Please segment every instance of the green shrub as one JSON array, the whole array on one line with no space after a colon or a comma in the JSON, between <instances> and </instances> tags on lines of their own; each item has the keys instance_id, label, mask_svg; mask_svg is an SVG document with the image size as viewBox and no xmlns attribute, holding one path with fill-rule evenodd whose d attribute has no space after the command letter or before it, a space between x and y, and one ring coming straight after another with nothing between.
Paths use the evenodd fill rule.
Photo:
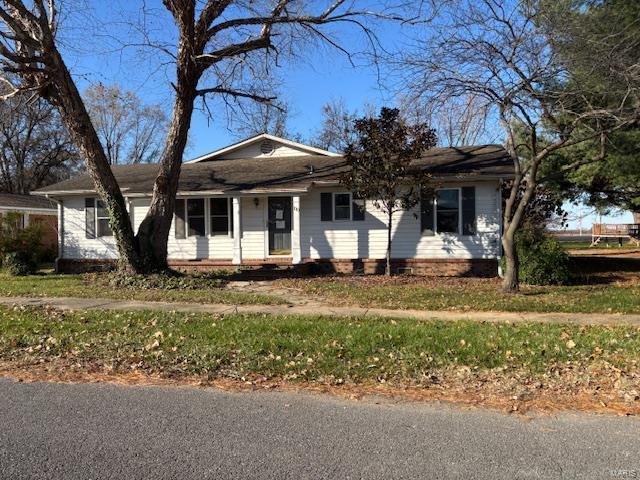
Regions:
<instances>
[{"instance_id":1,"label":"green shrub","mask_svg":"<svg viewBox=\"0 0 640 480\"><path fill-rule=\"evenodd\" d=\"M0 260L1 266L13 275L25 275L33 273L37 270L38 264L43 252L41 244L42 236L42 229L40 225L36 224L32 224L24 228L22 226L22 215L12 212L0 217Z\"/></svg>"},{"instance_id":2,"label":"green shrub","mask_svg":"<svg viewBox=\"0 0 640 480\"><path fill-rule=\"evenodd\" d=\"M32 274L36 272L38 267L38 262L34 255L29 255L25 256L24 252L11 252L4 255L3 260L3 267L10 275L17 276L22 276Z\"/></svg>"},{"instance_id":3,"label":"green shrub","mask_svg":"<svg viewBox=\"0 0 640 480\"><path fill-rule=\"evenodd\" d=\"M519 277L522 282L531 285L556 285L568 283L570 279L569 262L569 257L558 241L539 228L529 228L516 233L516 248L520 264ZM503 269L506 262L503 257Z\"/></svg>"}]
</instances>

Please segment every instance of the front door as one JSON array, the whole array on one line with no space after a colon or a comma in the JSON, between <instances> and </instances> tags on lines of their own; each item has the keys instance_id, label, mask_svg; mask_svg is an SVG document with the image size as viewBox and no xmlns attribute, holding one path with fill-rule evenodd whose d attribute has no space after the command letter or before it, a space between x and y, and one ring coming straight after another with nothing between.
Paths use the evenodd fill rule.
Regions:
<instances>
[{"instance_id":1,"label":"front door","mask_svg":"<svg viewBox=\"0 0 640 480\"><path fill-rule=\"evenodd\" d=\"M292 201L291 197L268 197L268 245L269 255L291 255L291 234L292 212Z\"/></svg>"}]
</instances>

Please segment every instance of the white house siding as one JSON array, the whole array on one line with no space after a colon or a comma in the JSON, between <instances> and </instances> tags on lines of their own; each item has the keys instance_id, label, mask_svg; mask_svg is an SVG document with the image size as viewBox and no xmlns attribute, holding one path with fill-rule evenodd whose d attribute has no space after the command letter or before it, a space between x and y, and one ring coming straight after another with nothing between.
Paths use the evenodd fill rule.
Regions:
<instances>
[{"instance_id":1,"label":"white house siding","mask_svg":"<svg viewBox=\"0 0 640 480\"><path fill-rule=\"evenodd\" d=\"M231 259L233 254L233 240L231 236L225 235L207 236L203 237L189 236L184 239L177 239L175 236L175 215L172 223L167 245L169 258L177 260L208 259ZM150 198L132 199L133 213L132 217L134 231L137 231L147 212L150 204ZM209 208L208 200L205 204L205 219L207 232L209 230Z\"/></svg>"},{"instance_id":2,"label":"white house siding","mask_svg":"<svg viewBox=\"0 0 640 480\"><path fill-rule=\"evenodd\" d=\"M116 259L118 255L114 237L98 237L94 239L87 239L85 233L85 197L67 197L63 199L64 211L64 249L63 258L72 259ZM231 259L233 250L233 239L229 236L188 237L184 239L175 239L175 230L173 222L168 240L168 258L180 260L201 259ZM150 202L149 198L131 199L132 212L130 212L135 232L147 213Z\"/></svg>"},{"instance_id":3,"label":"white house siding","mask_svg":"<svg viewBox=\"0 0 640 480\"><path fill-rule=\"evenodd\" d=\"M63 236L63 252L62 257L68 259L116 259L118 255L114 237L99 237L92 239L86 238L85 227L85 198L80 196L62 198L64 211L63 218L64 227Z\"/></svg>"},{"instance_id":4,"label":"white house siding","mask_svg":"<svg viewBox=\"0 0 640 480\"><path fill-rule=\"evenodd\" d=\"M476 196L477 234L472 236L465 236L448 234L428 236L421 234L419 210L394 214L394 222L392 232L392 257L397 258L497 258L499 250L499 209L497 193L498 183L493 182L476 183ZM381 259L385 257L387 236L385 215L368 200L366 207L365 221L321 221L320 208L320 193L341 191L335 188L313 189L310 194L301 198L301 241L302 257L315 259L324 258L345 259L362 258ZM459 187L464 185L451 183L442 187Z\"/></svg>"},{"instance_id":5,"label":"white house siding","mask_svg":"<svg viewBox=\"0 0 640 480\"><path fill-rule=\"evenodd\" d=\"M259 141L236 150L230 151L219 156L215 159L236 159L259 158L264 158L265 160L271 157L279 157L300 156L309 155L308 152L275 142L272 142L276 148L269 154L263 154L261 151L261 141Z\"/></svg>"},{"instance_id":6,"label":"white house siding","mask_svg":"<svg viewBox=\"0 0 640 480\"><path fill-rule=\"evenodd\" d=\"M465 259L478 258L497 258L499 251L499 230L500 216L497 191L498 183L493 181L476 182L476 196L477 234L472 236L463 236L450 234L427 236L421 234L418 210L394 214L392 253L393 258L434 258L438 259L455 258ZM360 258L382 259L385 255L386 243L386 221L383 214L367 201L365 221L342 221L322 222L320 214L320 193L342 191L338 188L316 188L301 196L300 222L301 228L301 258L349 259ZM64 244L63 259L117 259L117 249L113 237L85 238L84 196L63 197L64 213ZM175 238L175 231L173 223L168 241L168 258L179 260L204 259L223 259L230 260L233 256L233 238L227 236ZM260 197L256 207L254 197L242 197L241 201L242 255L243 259L264 259L266 250L266 197ZM133 227L136 232L147 211L150 198L131 199ZM464 184L452 183L442 187L458 187Z\"/></svg>"}]
</instances>

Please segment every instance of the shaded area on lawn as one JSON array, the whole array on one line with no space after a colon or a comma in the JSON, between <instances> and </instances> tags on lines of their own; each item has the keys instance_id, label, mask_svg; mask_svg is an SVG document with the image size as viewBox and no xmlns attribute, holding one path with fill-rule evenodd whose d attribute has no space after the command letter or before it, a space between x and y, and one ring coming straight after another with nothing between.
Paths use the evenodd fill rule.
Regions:
<instances>
[{"instance_id":1,"label":"shaded area on lawn","mask_svg":"<svg viewBox=\"0 0 640 480\"><path fill-rule=\"evenodd\" d=\"M62 364L66 368L104 372L144 372L174 379L198 374L206 379L227 378L245 380L309 382L325 385L362 385L385 384L398 387L456 388L522 397L544 391L567 395L587 392L595 397L637 404L640 390L640 328L625 326L584 326L528 323L508 324L486 324L469 321L450 322L377 319L334 319L317 317L250 315L215 315L149 312L107 312L103 311L69 312L16 307L0 309L0 361L23 365Z\"/></svg>"}]
</instances>

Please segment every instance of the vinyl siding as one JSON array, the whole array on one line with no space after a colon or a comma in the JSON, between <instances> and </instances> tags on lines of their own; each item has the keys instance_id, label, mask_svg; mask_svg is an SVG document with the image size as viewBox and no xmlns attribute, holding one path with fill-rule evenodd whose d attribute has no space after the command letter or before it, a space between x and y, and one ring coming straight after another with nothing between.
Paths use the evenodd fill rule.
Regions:
<instances>
[{"instance_id":1,"label":"vinyl siding","mask_svg":"<svg viewBox=\"0 0 640 480\"><path fill-rule=\"evenodd\" d=\"M260 148L262 142L260 141L237 150L230 151L215 158L218 160L225 159L236 159L259 158L269 159L271 157L305 156L310 154L308 152L273 142L275 147L274 151L271 153L266 155L261 152Z\"/></svg>"},{"instance_id":2,"label":"vinyl siding","mask_svg":"<svg viewBox=\"0 0 640 480\"><path fill-rule=\"evenodd\" d=\"M397 258L496 258L499 254L500 210L497 181L476 182L476 197L477 235L465 236L448 234L428 236L421 234L418 206L414 211L395 213L392 234L392 257ZM300 205L301 253L302 258L333 258L340 259L363 258L381 259L385 257L386 245L386 220L382 212L376 209L372 201L367 201L365 221L339 221L321 222L320 217L320 192L341 191L335 188L316 188L301 197ZM64 258L75 259L117 259L117 249L113 237L85 238L84 197L63 197L64 213ZM173 224L168 241L168 251L170 259L231 259L233 255L233 238L226 236L176 238ZM260 197L259 204L255 205L253 197L243 197L241 201L242 255L244 259L261 259L265 257L266 197ZM133 225L136 232L147 211L150 200L146 198L131 200ZM441 187L459 187L464 185L451 183Z\"/></svg>"},{"instance_id":3,"label":"vinyl siding","mask_svg":"<svg viewBox=\"0 0 640 480\"><path fill-rule=\"evenodd\" d=\"M98 237L91 239L86 238L85 233L85 197L78 196L62 198L64 211L63 218L64 222L63 243L64 247L62 257L70 259L116 259L118 256L114 237Z\"/></svg>"},{"instance_id":4,"label":"vinyl siding","mask_svg":"<svg viewBox=\"0 0 640 480\"><path fill-rule=\"evenodd\" d=\"M478 234L471 236L447 234L428 236L421 234L420 227L419 208L406 212L395 213L392 231L392 258L497 258L499 250L499 209L497 191L498 186L497 182L476 183L476 209ZM386 219L382 211L376 209L372 201L366 201L366 213L364 221L340 221L322 222L320 214L320 193L340 190L328 189L314 189L309 195L301 198L301 245L303 258L335 258L340 259L363 258L381 259L385 257L387 240ZM442 188L463 186L461 184L445 184Z\"/></svg>"},{"instance_id":5,"label":"vinyl siding","mask_svg":"<svg viewBox=\"0 0 640 480\"><path fill-rule=\"evenodd\" d=\"M200 237L196 236L189 236L183 239L177 239L175 236L175 216L174 216L167 244L169 258L179 260L204 259L231 259L233 254L233 237L226 235L220 235ZM150 199L135 199L130 202L133 207L133 223L134 231L137 231L147 212L150 203ZM205 222L207 226L206 230L209 231L209 215L208 202L205 202Z\"/></svg>"},{"instance_id":6,"label":"vinyl siding","mask_svg":"<svg viewBox=\"0 0 640 480\"><path fill-rule=\"evenodd\" d=\"M63 199L64 211L64 249L63 258L74 259L115 259L118 255L114 237L98 237L94 239L85 239L85 222L84 197L67 197ZM200 259L204 258L223 259L232 259L233 245L233 239L228 236L189 237L185 239L176 239L173 222L168 240L168 254L170 259ZM133 199L131 203L132 212L130 214L135 232L138 229L148 210L150 199Z\"/></svg>"}]
</instances>

